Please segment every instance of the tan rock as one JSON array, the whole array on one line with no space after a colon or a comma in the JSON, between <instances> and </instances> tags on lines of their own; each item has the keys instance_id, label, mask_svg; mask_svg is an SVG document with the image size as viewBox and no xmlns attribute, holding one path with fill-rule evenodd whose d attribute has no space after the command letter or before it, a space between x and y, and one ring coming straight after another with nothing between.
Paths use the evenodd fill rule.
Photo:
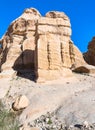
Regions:
<instances>
[{"instance_id":1,"label":"tan rock","mask_svg":"<svg viewBox=\"0 0 95 130\"><path fill-rule=\"evenodd\" d=\"M71 38L70 37L72 32L71 29L70 21L68 17L65 13L56 11L48 12L46 15L46 17L42 17L39 12L35 9L33 8L29 8L31 9L26 9L23 14L10 25L6 34L5 34L0 42L1 42L3 50L2 49L1 66L2 71L10 69L13 69L18 72L22 71L21 72L26 70L31 72L34 71L36 79L40 79L44 78L43 81L46 79L50 80L52 79L56 79L63 75L64 71L62 70L66 69L66 73L68 68L71 75L70 69L73 65L75 66L85 64L84 60L81 53L75 45L71 42Z\"/></svg>"},{"instance_id":2,"label":"tan rock","mask_svg":"<svg viewBox=\"0 0 95 130\"><path fill-rule=\"evenodd\" d=\"M29 102L28 98L24 95L18 97L17 98L13 104L13 108L14 110L18 110L26 108L29 104Z\"/></svg>"},{"instance_id":3,"label":"tan rock","mask_svg":"<svg viewBox=\"0 0 95 130\"><path fill-rule=\"evenodd\" d=\"M18 34L20 35L26 32L25 31L26 31L25 25L26 25L26 20L22 18L17 19L17 21L13 23L13 25L10 26L9 31L14 34ZM10 30L12 30L10 31ZM11 32L12 31L12 32Z\"/></svg>"},{"instance_id":4,"label":"tan rock","mask_svg":"<svg viewBox=\"0 0 95 130\"><path fill-rule=\"evenodd\" d=\"M41 129L36 127L32 127L26 126L27 127L24 126L19 129L21 130L41 130Z\"/></svg>"},{"instance_id":5,"label":"tan rock","mask_svg":"<svg viewBox=\"0 0 95 130\"><path fill-rule=\"evenodd\" d=\"M29 31L35 31L36 29L36 20L28 20L26 23L26 30Z\"/></svg>"},{"instance_id":6,"label":"tan rock","mask_svg":"<svg viewBox=\"0 0 95 130\"><path fill-rule=\"evenodd\" d=\"M77 67L74 69L73 70L74 72L81 73L86 73L95 74L95 67L94 66L85 64L85 65Z\"/></svg>"},{"instance_id":7,"label":"tan rock","mask_svg":"<svg viewBox=\"0 0 95 130\"><path fill-rule=\"evenodd\" d=\"M64 12L52 11L48 12L48 14L47 12L46 17L53 18L63 18L65 20L69 20L69 19Z\"/></svg>"},{"instance_id":8,"label":"tan rock","mask_svg":"<svg viewBox=\"0 0 95 130\"><path fill-rule=\"evenodd\" d=\"M31 130L42 130L40 128L32 127Z\"/></svg>"},{"instance_id":9,"label":"tan rock","mask_svg":"<svg viewBox=\"0 0 95 130\"><path fill-rule=\"evenodd\" d=\"M69 42L70 53L70 57L72 66L71 67L74 65L76 67L78 67L86 64L86 63L83 58L83 56L79 49L74 45L72 41Z\"/></svg>"},{"instance_id":10,"label":"tan rock","mask_svg":"<svg viewBox=\"0 0 95 130\"><path fill-rule=\"evenodd\" d=\"M27 20L28 20L31 19L29 20L34 19L39 19L37 18L41 17L41 15L38 10L37 10L34 8L27 8L27 10L26 8L24 12L21 16L21 17Z\"/></svg>"}]
</instances>

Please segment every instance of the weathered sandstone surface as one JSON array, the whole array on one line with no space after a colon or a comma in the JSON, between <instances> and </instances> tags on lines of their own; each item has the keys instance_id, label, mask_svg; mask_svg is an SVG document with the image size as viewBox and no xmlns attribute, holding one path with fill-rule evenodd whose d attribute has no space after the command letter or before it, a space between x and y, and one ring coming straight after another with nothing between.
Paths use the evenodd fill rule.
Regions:
<instances>
[{"instance_id":1,"label":"weathered sandstone surface","mask_svg":"<svg viewBox=\"0 0 95 130\"><path fill-rule=\"evenodd\" d=\"M87 63L91 65L94 65L95 67L95 38L94 36L90 42L89 41L88 47L88 51L83 54L84 56L84 58Z\"/></svg>"},{"instance_id":2,"label":"weathered sandstone surface","mask_svg":"<svg viewBox=\"0 0 95 130\"><path fill-rule=\"evenodd\" d=\"M32 128L30 127L35 127L40 128L46 130L51 128L54 127L54 129L52 130L60 130L58 129L62 127L60 126L67 127L71 125L80 124L82 124L85 120L89 123L95 123L95 75L85 75L73 73L75 74L71 77L67 77L56 80L46 82L42 84L36 83L30 80L24 78L18 77L18 76L12 79L9 79L9 82L5 77L5 80L0 79L0 99L4 99L2 101L6 107L10 110L12 110L12 106L15 101L17 101L18 106L20 109L17 108L18 112L20 112L19 119L20 126L22 126L21 130L27 130L29 126L31 130ZM48 117L44 115L49 112L50 113L54 112L54 116L51 115L49 116L52 123L51 124L47 123L50 121L46 118L46 123L45 120L41 120L44 118L39 118L42 114L43 116L41 117ZM28 106L22 103L27 102L26 98L22 98L21 95L25 95L29 101L29 105ZM6 87L10 87L7 90ZM18 97L21 97L19 98L19 103L18 101ZM37 122L33 121L37 119ZM3 91L5 93L2 95ZM6 83L8 84L6 86L5 82ZM62 130L66 130L67 129L62 129ZM75 129L71 129L69 130L74 130ZM92 130L94 129L89 129Z\"/></svg>"},{"instance_id":3,"label":"weathered sandstone surface","mask_svg":"<svg viewBox=\"0 0 95 130\"><path fill-rule=\"evenodd\" d=\"M29 8L31 9L26 9L22 15L14 21L11 24L8 29L6 33L2 38L0 42L2 46L2 50L0 56L1 56L0 61L1 59L1 69L2 73L7 70L11 70L12 69L17 71L18 73L24 71L28 71L35 74L36 78L41 79L55 79L63 75L68 75L72 74L70 68L72 68L85 64L85 62L81 53L78 48L74 45L70 38L71 34L71 26L69 18L62 12L52 11L53 12L48 12L45 17L42 17L40 13L35 9L33 8Z\"/></svg>"},{"instance_id":4,"label":"weathered sandstone surface","mask_svg":"<svg viewBox=\"0 0 95 130\"><path fill-rule=\"evenodd\" d=\"M12 106L15 111L20 110L25 108L29 105L29 101L25 95L21 95L18 97L17 98L15 101Z\"/></svg>"}]
</instances>

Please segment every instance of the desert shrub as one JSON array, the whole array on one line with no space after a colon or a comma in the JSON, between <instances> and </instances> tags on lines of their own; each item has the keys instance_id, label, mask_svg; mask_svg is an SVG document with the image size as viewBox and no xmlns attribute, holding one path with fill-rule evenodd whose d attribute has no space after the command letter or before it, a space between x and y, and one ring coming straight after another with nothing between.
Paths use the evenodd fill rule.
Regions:
<instances>
[{"instance_id":1,"label":"desert shrub","mask_svg":"<svg viewBox=\"0 0 95 130\"><path fill-rule=\"evenodd\" d=\"M10 110L5 109L5 108L1 101L0 102L0 130L19 130L19 126L18 128L19 125L16 114Z\"/></svg>"}]
</instances>

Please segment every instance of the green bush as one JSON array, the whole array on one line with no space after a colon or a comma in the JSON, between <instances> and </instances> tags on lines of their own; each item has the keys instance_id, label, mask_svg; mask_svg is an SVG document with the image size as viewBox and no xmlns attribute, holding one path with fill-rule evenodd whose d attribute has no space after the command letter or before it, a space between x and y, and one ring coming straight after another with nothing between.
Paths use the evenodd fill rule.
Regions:
<instances>
[{"instance_id":1,"label":"green bush","mask_svg":"<svg viewBox=\"0 0 95 130\"><path fill-rule=\"evenodd\" d=\"M18 125L19 127L17 119L16 118L16 114L13 112L9 110L5 109L5 108L1 101L0 102L0 130L19 130L19 129Z\"/></svg>"}]
</instances>

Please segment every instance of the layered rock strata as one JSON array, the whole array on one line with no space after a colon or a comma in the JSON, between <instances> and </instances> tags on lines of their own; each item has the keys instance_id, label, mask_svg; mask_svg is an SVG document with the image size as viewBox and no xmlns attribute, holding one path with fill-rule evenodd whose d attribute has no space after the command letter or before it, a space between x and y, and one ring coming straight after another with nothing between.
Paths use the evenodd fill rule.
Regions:
<instances>
[{"instance_id":1,"label":"layered rock strata","mask_svg":"<svg viewBox=\"0 0 95 130\"><path fill-rule=\"evenodd\" d=\"M70 38L71 34L71 26L69 18L62 12L52 11L53 12L48 12L45 17L42 17L40 13L35 9L33 8L29 8L31 9L26 9L22 15L19 18L12 22L8 29L6 33L2 38L1 43L2 48L1 69L3 71L13 69L17 71L17 72L26 70L31 72L32 74L33 70L37 78L48 79L55 79L63 75L67 75L67 73L71 73L70 67L71 68L77 66L79 66L85 64L84 60L81 53L78 48L74 45Z\"/></svg>"}]
</instances>

